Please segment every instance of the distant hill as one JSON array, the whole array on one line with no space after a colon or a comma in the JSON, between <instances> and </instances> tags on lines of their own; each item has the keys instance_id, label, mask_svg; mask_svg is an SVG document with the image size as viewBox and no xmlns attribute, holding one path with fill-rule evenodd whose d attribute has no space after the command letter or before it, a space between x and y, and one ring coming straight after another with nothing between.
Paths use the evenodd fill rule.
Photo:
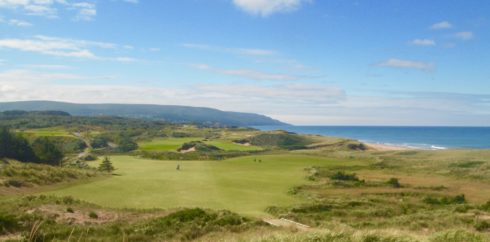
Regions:
<instances>
[{"instance_id":1,"label":"distant hill","mask_svg":"<svg viewBox=\"0 0 490 242\"><path fill-rule=\"evenodd\" d=\"M51 111L53 110L66 112L75 116L114 116L136 118L143 118L168 121L178 123L220 124L230 126L249 126L272 125L285 124L266 116L252 113L228 112L210 108L181 106L169 105L126 104L79 104L62 102L46 101L21 101L19 102L8 102L0 103L0 111L18 110L27 111Z\"/></svg>"}]
</instances>

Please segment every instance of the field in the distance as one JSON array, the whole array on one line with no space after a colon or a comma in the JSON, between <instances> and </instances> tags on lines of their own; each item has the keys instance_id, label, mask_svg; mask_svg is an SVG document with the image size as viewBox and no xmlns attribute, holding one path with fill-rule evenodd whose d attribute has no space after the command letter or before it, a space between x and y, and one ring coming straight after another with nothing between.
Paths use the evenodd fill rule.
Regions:
<instances>
[{"instance_id":1,"label":"field in the distance","mask_svg":"<svg viewBox=\"0 0 490 242\"><path fill-rule=\"evenodd\" d=\"M300 203L300 199L288 194L289 188L309 182L305 178L306 174L304 168L313 165L328 166L351 165L355 163L338 162L323 158L311 156L286 154L282 155L261 156L253 157L242 157L225 161L166 161L142 159L128 156L115 156L111 158L117 170L116 174L110 178L85 184L67 187L50 193L58 195L68 195L104 206L126 208L163 208L186 207L199 207L217 209L227 209L244 214L253 215L265 215L264 209L270 206L285 206ZM180 172L176 170L178 164L181 168Z\"/></svg>"},{"instance_id":2,"label":"field in the distance","mask_svg":"<svg viewBox=\"0 0 490 242\"><path fill-rule=\"evenodd\" d=\"M65 129L61 127L54 127L52 128L33 129L21 130L16 131L19 132L29 135L33 135L37 137L61 137L74 136L71 134Z\"/></svg>"}]
</instances>

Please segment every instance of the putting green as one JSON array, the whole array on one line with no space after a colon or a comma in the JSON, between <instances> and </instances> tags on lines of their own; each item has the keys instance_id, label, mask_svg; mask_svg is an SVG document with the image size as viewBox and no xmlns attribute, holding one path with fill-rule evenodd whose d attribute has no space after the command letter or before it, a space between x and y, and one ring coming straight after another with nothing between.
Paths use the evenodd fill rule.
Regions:
<instances>
[{"instance_id":1,"label":"putting green","mask_svg":"<svg viewBox=\"0 0 490 242\"><path fill-rule=\"evenodd\" d=\"M251 157L242 157L224 161L166 161L142 159L129 156L117 156L111 157L117 174L107 179L100 180L89 183L62 188L48 193L52 194L66 196L68 195L104 206L124 208L156 208L199 207L217 209L226 209L249 215L264 215L264 209L270 206L283 206L302 202L299 198L289 195L288 190L292 187L307 183L304 168L314 165L320 165L324 166L333 165L338 166L346 163L337 162L319 157L287 154ZM180 172L176 170L178 164L181 168ZM263 161L254 163L254 159Z\"/></svg>"}]
</instances>

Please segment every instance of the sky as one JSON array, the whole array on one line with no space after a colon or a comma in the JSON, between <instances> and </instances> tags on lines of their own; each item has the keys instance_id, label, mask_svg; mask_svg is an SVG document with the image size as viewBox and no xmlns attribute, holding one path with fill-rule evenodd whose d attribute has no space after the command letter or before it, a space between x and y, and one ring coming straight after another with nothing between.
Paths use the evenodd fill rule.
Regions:
<instances>
[{"instance_id":1,"label":"sky","mask_svg":"<svg viewBox=\"0 0 490 242\"><path fill-rule=\"evenodd\" d=\"M303 125L401 125L490 126L490 1L484 0L267 0L184 0L172 1L150 0L0 0L0 101L49 100L82 103L134 103L179 105L209 107L232 111L261 113L288 123Z\"/></svg>"}]
</instances>

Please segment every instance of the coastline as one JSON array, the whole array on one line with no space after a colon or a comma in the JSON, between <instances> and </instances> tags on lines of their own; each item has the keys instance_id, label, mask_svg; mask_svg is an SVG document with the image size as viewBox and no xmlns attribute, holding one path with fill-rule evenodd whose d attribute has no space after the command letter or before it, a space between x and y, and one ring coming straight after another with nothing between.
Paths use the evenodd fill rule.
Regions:
<instances>
[{"instance_id":1,"label":"coastline","mask_svg":"<svg viewBox=\"0 0 490 242\"><path fill-rule=\"evenodd\" d=\"M401 151L410 150L414 150L417 148L411 147L402 146L387 144L381 144L369 143L365 143L368 147L377 151Z\"/></svg>"},{"instance_id":2,"label":"coastline","mask_svg":"<svg viewBox=\"0 0 490 242\"><path fill-rule=\"evenodd\" d=\"M391 126L254 126L253 128L264 131L283 130L300 134L318 135L330 137L340 137L359 141L369 145L375 150L437 150L460 149L490 149L490 127L420 127L416 126L412 127L408 126L399 127Z\"/></svg>"}]
</instances>

